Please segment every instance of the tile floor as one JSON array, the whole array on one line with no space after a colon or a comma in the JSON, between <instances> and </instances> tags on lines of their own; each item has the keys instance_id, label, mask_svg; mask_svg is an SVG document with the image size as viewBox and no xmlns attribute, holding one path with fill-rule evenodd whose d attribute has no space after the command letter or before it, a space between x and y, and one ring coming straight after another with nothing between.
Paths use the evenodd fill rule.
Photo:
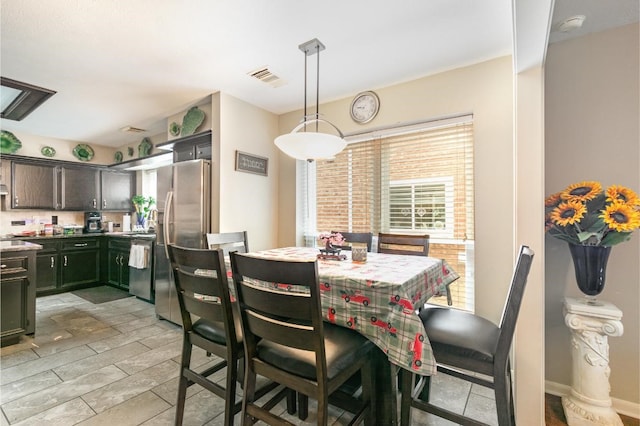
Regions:
<instances>
[{"instance_id":1,"label":"tile floor","mask_svg":"<svg viewBox=\"0 0 640 426\"><path fill-rule=\"evenodd\" d=\"M181 331L177 326L156 318L153 305L132 297L95 305L70 293L37 298L37 321L35 338L25 337L18 344L2 348L0 363L0 425L107 425L111 426L142 425L173 425L181 345ZM433 400L446 400L450 409L467 412L490 424L497 424L491 390L439 375L434 378ZM224 421L222 400L194 384L189 388L184 420L185 425L220 425ZM452 423L415 411L412 423L418 425L443 425ZM351 415L337 409L331 412L333 425L347 424ZM295 417L287 416L290 421L300 425L315 424L313 400L309 402L309 418L303 423ZM201 350L193 354L194 365L212 362ZM285 411L283 401L278 409ZM222 381L224 371L217 374ZM240 425L240 415L234 419Z\"/></svg>"}]
</instances>

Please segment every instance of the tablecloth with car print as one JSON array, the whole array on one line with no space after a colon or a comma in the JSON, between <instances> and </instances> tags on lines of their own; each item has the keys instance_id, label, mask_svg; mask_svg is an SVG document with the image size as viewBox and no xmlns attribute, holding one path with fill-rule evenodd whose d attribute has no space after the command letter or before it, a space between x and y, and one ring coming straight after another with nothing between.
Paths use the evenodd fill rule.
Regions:
<instances>
[{"instance_id":1,"label":"tablecloth with car print","mask_svg":"<svg viewBox=\"0 0 640 426\"><path fill-rule=\"evenodd\" d=\"M397 365L423 375L432 375L437 371L431 348L421 322L416 312L433 295L444 294L446 287L460 277L450 267L445 260L432 257L368 253L366 263L352 262L349 251L342 251L348 258L342 261L317 259L323 314L326 321L356 330L371 340L386 353L390 361ZM286 260L315 259L319 249L300 247L288 247L249 253L250 256L273 259ZM282 291L305 291L304 287L288 286L276 283L271 285Z\"/></svg>"}]
</instances>

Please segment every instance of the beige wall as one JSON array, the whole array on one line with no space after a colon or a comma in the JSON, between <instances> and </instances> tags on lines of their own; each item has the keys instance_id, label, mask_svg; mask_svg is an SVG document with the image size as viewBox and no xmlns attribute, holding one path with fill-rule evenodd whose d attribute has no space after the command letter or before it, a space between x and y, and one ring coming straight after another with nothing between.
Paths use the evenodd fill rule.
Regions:
<instances>
[{"instance_id":1,"label":"beige wall","mask_svg":"<svg viewBox=\"0 0 640 426\"><path fill-rule=\"evenodd\" d=\"M569 184L585 180L598 180L605 186L618 183L640 192L639 71L639 26L636 24L551 45L548 50L545 81L546 93L545 188L547 195L561 190ZM630 241L614 246L608 264L605 289L599 297L615 304L623 311L624 336L609 338L611 377L611 397L635 404L635 416L639 417L640 384L640 232L636 231ZM570 386L571 376L570 336L562 315L562 303L565 296L582 297L575 282L572 260L566 243L547 236L545 266L546 284L546 380Z\"/></svg>"},{"instance_id":2,"label":"beige wall","mask_svg":"<svg viewBox=\"0 0 640 426\"><path fill-rule=\"evenodd\" d=\"M249 245L251 250L261 250L278 247L278 222L279 200L278 196L279 160L278 151L273 142L278 133L278 117L273 114L228 95L220 94L220 154L219 159L220 189L219 228L221 232L248 231ZM236 150L268 158L268 176L264 176L235 170L235 158Z\"/></svg>"},{"instance_id":3,"label":"beige wall","mask_svg":"<svg viewBox=\"0 0 640 426\"><path fill-rule=\"evenodd\" d=\"M504 57L467 67L457 69L386 88L373 88L380 98L381 105L379 115L367 125L359 125L350 120L349 107L352 97L320 105L320 112L346 134L374 128L465 113L474 113L475 167L476 244L475 248L476 306L477 312L495 321L499 320L511 274L514 254L513 235L513 75L511 57ZM302 242L300 224L296 219L295 161L280 153L280 224L279 245L291 245ZM298 111L280 116L280 129L282 133L289 132L300 120L302 112ZM296 235L293 223L298 226Z\"/></svg>"}]
</instances>

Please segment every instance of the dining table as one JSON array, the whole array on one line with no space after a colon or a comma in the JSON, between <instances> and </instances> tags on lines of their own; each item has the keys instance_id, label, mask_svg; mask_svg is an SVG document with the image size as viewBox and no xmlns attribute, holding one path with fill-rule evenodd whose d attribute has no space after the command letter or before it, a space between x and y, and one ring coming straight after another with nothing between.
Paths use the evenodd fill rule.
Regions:
<instances>
[{"instance_id":1,"label":"dining table","mask_svg":"<svg viewBox=\"0 0 640 426\"><path fill-rule=\"evenodd\" d=\"M355 330L369 339L379 348L375 381L379 400L377 417L381 424L390 425L397 423L396 393L397 385L391 365L407 369L419 375L432 375L436 373L436 364L430 344L417 311L433 296L444 294L447 286L460 277L444 259L434 257L373 253L367 253L366 261L352 261L351 251L343 251L343 260L318 258L319 249L311 247L285 247L247 253L247 255L260 258L282 260L317 260L322 312L326 321ZM309 290L304 287L262 282L257 285L273 286L274 290L293 292Z\"/></svg>"}]
</instances>

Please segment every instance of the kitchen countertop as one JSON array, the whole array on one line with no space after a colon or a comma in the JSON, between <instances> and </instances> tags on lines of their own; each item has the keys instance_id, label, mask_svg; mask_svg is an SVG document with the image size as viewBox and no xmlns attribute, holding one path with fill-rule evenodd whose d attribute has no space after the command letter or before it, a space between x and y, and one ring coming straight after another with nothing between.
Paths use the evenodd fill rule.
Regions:
<instances>
[{"instance_id":1,"label":"kitchen countertop","mask_svg":"<svg viewBox=\"0 0 640 426\"><path fill-rule=\"evenodd\" d=\"M38 250L43 249L41 245L28 242L16 239L17 240L4 241L0 241L0 252L11 252L31 250Z\"/></svg>"},{"instance_id":2,"label":"kitchen countertop","mask_svg":"<svg viewBox=\"0 0 640 426\"><path fill-rule=\"evenodd\" d=\"M132 232L107 232L103 233L94 233L72 234L66 235L62 234L54 235L42 235L30 236L16 235L12 237L6 237L1 238L1 242L20 241L27 239L31 240L38 239L46 240L44 239L63 238L79 238L107 236L112 237L137 238L154 239L157 235L154 233Z\"/></svg>"}]
</instances>

